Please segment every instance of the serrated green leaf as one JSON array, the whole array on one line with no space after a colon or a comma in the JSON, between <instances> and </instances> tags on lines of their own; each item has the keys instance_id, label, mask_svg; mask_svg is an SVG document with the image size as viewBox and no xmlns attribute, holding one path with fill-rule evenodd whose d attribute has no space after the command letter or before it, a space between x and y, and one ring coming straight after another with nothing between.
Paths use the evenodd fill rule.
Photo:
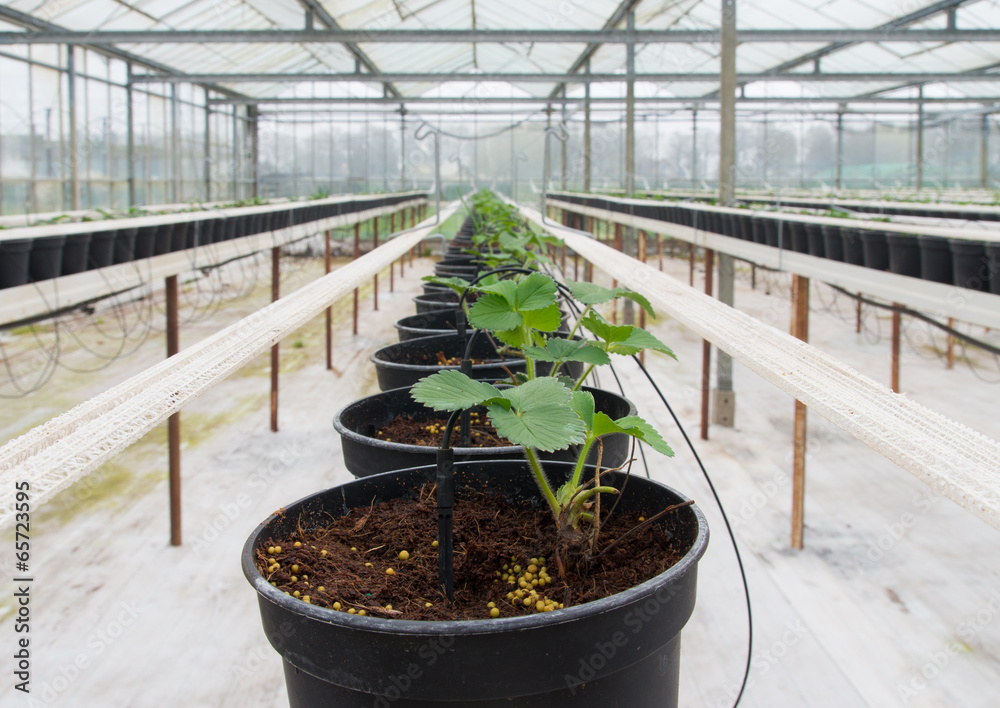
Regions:
<instances>
[{"instance_id":1,"label":"serrated green leaf","mask_svg":"<svg viewBox=\"0 0 1000 708\"><path fill-rule=\"evenodd\" d=\"M437 411L454 411L472 407L490 401L503 405L496 399L503 398L495 387L487 383L473 380L467 375L455 370L444 370L423 378L414 385L410 394L413 399Z\"/></svg>"},{"instance_id":2,"label":"serrated green leaf","mask_svg":"<svg viewBox=\"0 0 1000 708\"><path fill-rule=\"evenodd\" d=\"M623 431L647 444L656 451L668 457L672 457L674 455L673 451L655 428L639 416L627 416L614 421Z\"/></svg>"},{"instance_id":3,"label":"serrated green leaf","mask_svg":"<svg viewBox=\"0 0 1000 708\"><path fill-rule=\"evenodd\" d=\"M533 273L517 284L516 309L521 312L546 308L556 303L556 297L557 287L555 282L547 276L540 273Z\"/></svg>"},{"instance_id":4,"label":"serrated green leaf","mask_svg":"<svg viewBox=\"0 0 1000 708\"><path fill-rule=\"evenodd\" d=\"M545 308L529 310L521 313L525 324L533 329L543 332L552 332L558 329L562 322L562 316L558 304L554 303Z\"/></svg>"},{"instance_id":5,"label":"serrated green leaf","mask_svg":"<svg viewBox=\"0 0 1000 708\"><path fill-rule=\"evenodd\" d=\"M513 407L519 411L528 411L543 405L564 405L570 401L572 391L556 379L549 377L540 377L519 386L500 391L500 395L512 402Z\"/></svg>"},{"instance_id":6,"label":"serrated green leaf","mask_svg":"<svg viewBox=\"0 0 1000 708\"><path fill-rule=\"evenodd\" d=\"M521 326L523 319L521 315L513 310L512 304L502 295L486 292L473 304L469 311L469 322L474 328L497 331L510 330Z\"/></svg>"},{"instance_id":7,"label":"serrated green leaf","mask_svg":"<svg viewBox=\"0 0 1000 708\"><path fill-rule=\"evenodd\" d=\"M502 297L507 303L510 310L515 310L517 302L517 284L510 280L499 280L493 283L485 284L482 282L473 287L480 292L493 294Z\"/></svg>"},{"instance_id":8,"label":"serrated green leaf","mask_svg":"<svg viewBox=\"0 0 1000 708\"><path fill-rule=\"evenodd\" d=\"M545 403L533 407L529 410L506 410L498 404L492 404L487 407L487 412L498 434L513 443L549 452L564 449L573 444L581 444L584 440L584 425L574 410L564 405ZM528 383L516 388L524 388Z\"/></svg>"},{"instance_id":9,"label":"serrated green leaf","mask_svg":"<svg viewBox=\"0 0 1000 708\"><path fill-rule=\"evenodd\" d=\"M676 359L676 357L673 351L652 334L647 331L635 326L625 339L619 344L612 345L608 350L609 352L626 355L633 355L639 351L645 349L662 352Z\"/></svg>"},{"instance_id":10,"label":"serrated green leaf","mask_svg":"<svg viewBox=\"0 0 1000 708\"><path fill-rule=\"evenodd\" d=\"M599 436L612 433L621 433L626 431L602 411L595 414L593 425L591 427L591 433L595 436Z\"/></svg>"},{"instance_id":11,"label":"serrated green leaf","mask_svg":"<svg viewBox=\"0 0 1000 708\"><path fill-rule=\"evenodd\" d=\"M545 348L533 347L525 350L525 355L537 360L550 362L577 361L597 365L609 364L611 360L603 350L589 342L584 340L574 340L554 338L547 342Z\"/></svg>"},{"instance_id":12,"label":"serrated green leaf","mask_svg":"<svg viewBox=\"0 0 1000 708\"><path fill-rule=\"evenodd\" d=\"M638 304L651 316L655 316L655 313L648 299L644 296L636 292L617 287L614 291L616 297L623 297L632 300Z\"/></svg>"},{"instance_id":13,"label":"serrated green leaf","mask_svg":"<svg viewBox=\"0 0 1000 708\"><path fill-rule=\"evenodd\" d=\"M576 390L572 395L569 405L578 415L585 425L587 430L592 430L594 425L595 407L595 401L591 392Z\"/></svg>"},{"instance_id":14,"label":"serrated green leaf","mask_svg":"<svg viewBox=\"0 0 1000 708\"><path fill-rule=\"evenodd\" d=\"M511 330L498 330L490 332L494 338L514 349L523 350L528 343L524 342L522 331L519 327Z\"/></svg>"},{"instance_id":15,"label":"serrated green leaf","mask_svg":"<svg viewBox=\"0 0 1000 708\"><path fill-rule=\"evenodd\" d=\"M448 287L458 295L461 296L469 286L468 282L460 278L454 277L444 278L434 275L423 276L422 280L429 283L440 285Z\"/></svg>"},{"instance_id":16,"label":"serrated green leaf","mask_svg":"<svg viewBox=\"0 0 1000 708\"><path fill-rule=\"evenodd\" d=\"M567 280L567 284L574 298L586 305L595 305L604 303L614 299L615 295L613 290L591 282Z\"/></svg>"}]
</instances>

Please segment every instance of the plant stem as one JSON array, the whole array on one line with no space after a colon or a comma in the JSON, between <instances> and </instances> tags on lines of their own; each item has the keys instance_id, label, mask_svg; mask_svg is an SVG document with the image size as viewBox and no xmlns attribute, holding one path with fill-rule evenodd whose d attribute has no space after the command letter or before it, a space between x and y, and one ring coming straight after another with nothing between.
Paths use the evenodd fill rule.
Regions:
<instances>
[{"instance_id":1,"label":"plant stem","mask_svg":"<svg viewBox=\"0 0 1000 708\"><path fill-rule=\"evenodd\" d=\"M593 305L588 305L580 315L578 316L576 321L567 338L568 339L572 339L575 334L580 326L581 320L585 318L589 313L592 309Z\"/></svg>"},{"instance_id":2,"label":"plant stem","mask_svg":"<svg viewBox=\"0 0 1000 708\"><path fill-rule=\"evenodd\" d=\"M529 380L534 380L536 377L535 361L530 357L525 354L526 372ZM521 337L525 346L530 346L531 342L530 335L530 328L525 325L521 325Z\"/></svg>"},{"instance_id":3,"label":"plant stem","mask_svg":"<svg viewBox=\"0 0 1000 708\"><path fill-rule=\"evenodd\" d=\"M584 444L575 466L571 482L573 489L577 488L579 485L581 476L585 461L596 438L588 434L587 438Z\"/></svg>"},{"instance_id":4,"label":"plant stem","mask_svg":"<svg viewBox=\"0 0 1000 708\"><path fill-rule=\"evenodd\" d=\"M591 364L584 372L578 380L572 390L575 391L579 389L583 382L587 378L591 371L596 365Z\"/></svg>"},{"instance_id":5,"label":"plant stem","mask_svg":"<svg viewBox=\"0 0 1000 708\"><path fill-rule=\"evenodd\" d=\"M558 524L561 508L544 475L537 457L533 448L527 447L525 449L527 458L538 485L550 507Z\"/></svg>"}]
</instances>

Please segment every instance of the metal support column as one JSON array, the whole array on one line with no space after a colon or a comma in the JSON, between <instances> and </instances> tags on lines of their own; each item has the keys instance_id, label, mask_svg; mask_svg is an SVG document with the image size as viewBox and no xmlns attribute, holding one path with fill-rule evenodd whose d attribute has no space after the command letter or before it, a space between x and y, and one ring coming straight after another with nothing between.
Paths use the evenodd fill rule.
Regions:
<instances>
[{"instance_id":1,"label":"metal support column","mask_svg":"<svg viewBox=\"0 0 1000 708\"><path fill-rule=\"evenodd\" d=\"M901 324L901 316L899 310L893 310L892 315L891 354L891 390L897 393L900 393L900 346ZM892 303L896 306L899 307L899 303Z\"/></svg>"},{"instance_id":2,"label":"metal support column","mask_svg":"<svg viewBox=\"0 0 1000 708\"><path fill-rule=\"evenodd\" d=\"M353 292L353 320L352 331L355 336L358 334L358 320L359 298L359 291L356 287ZM354 246L353 255L355 261L360 257L360 223L356 222L354 226Z\"/></svg>"},{"instance_id":3,"label":"metal support column","mask_svg":"<svg viewBox=\"0 0 1000 708\"><path fill-rule=\"evenodd\" d=\"M327 370L333 370L332 355L333 344L332 341L332 307L328 307L325 311L325 333L326 355L326 366ZM332 234L332 229L325 230L324 266L326 275L332 271L332 250L331 246Z\"/></svg>"},{"instance_id":4,"label":"metal support column","mask_svg":"<svg viewBox=\"0 0 1000 708\"><path fill-rule=\"evenodd\" d=\"M181 482L181 430L180 411L168 417L168 458L169 480L170 534L170 545L175 546L182 545ZM178 277L174 275L165 278L166 316L166 341L168 358L179 353L178 309Z\"/></svg>"},{"instance_id":5,"label":"metal support column","mask_svg":"<svg viewBox=\"0 0 1000 708\"><path fill-rule=\"evenodd\" d=\"M181 150L179 116L179 105L177 95L177 84L172 82L170 98L171 134L171 154L170 158L171 182L171 203L177 203L182 201L181 166Z\"/></svg>"},{"instance_id":6,"label":"metal support column","mask_svg":"<svg viewBox=\"0 0 1000 708\"><path fill-rule=\"evenodd\" d=\"M127 62L126 67L127 72L126 95L126 162L128 193L128 204L130 208L136 205L135 160L134 117L134 97L132 85L132 64ZM208 109L206 100L206 111Z\"/></svg>"},{"instance_id":7,"label":"metal support column","mask_svg":"<svg viewBox=\"0 0 1000 708\"><path fill-rule=\"evenodd\" d=\"M989 114L984 113L981 118L980 147L980 187L987 188L989 181L988 166L989 126Z\"/></svg>"},{"instance_id":8,"label":"metal support column","mask_svg":"<svg viewBox=\"0 0 1000 708\"><path fill-rule=\"evenodd\" d=\"M805 468L807 407L796 399L794 410L794 432L792 512L791 546L795 549L802 549L804 536ZM793 275L792 294L791 335L803 341L808 341L809 314L809 293L810 283L809 279L798 275Z\"/></svg>"},{"instance_id":9,"label":"metal support column","mask_svg":"<svg viewBox=\"0 0 1000 708\"><path fill-rule=\"evenodd\" d=\"M259 108L255 105L248 105L247 112L251 133L250 147L251 149L250 161L251 181L251 197L255 198L259 196Z\"/></svg>"},{"instance_id":10,"label":"metal support column","mask_svg":"<svg viewBox=\"0 0 1000 708\"><path fill-rule=\"evenodd\" d=\"M211 148L210 135L211 115L212 111L208 101L208 91L206 88L205 93L204 124L204 159L203 163L204 173L204 197L205 201L211 201L212 190L211 189Z\"/></svg>"},{"instance_id":11,"label":"metal support column","mask_svg":"<svg viewBox=\"0 0 1000 708\"><path fill-rule=\"evenodd\" d=\"M843 183L842 179L843 161L843 112L846 107L842 103L837 114L836 154L835 175L835 187L837 191L841 190Z\"/></svg>"},{"instance_id":12,"label":"metal support column","mask_svg":"<svg viewBox=\"0 0 1000 708\"><path fill-rule=\"evenodd\" d=\"M692 147L691 184L692 188L697 188L698 172L698 140L697 121L698 109L692 110Z\"/></svg>"},{"instance_id":13,"label":"metal support column","mask_svg":"<svg viewBox=\"0 0 1000 708\"><path fill-rule=\"evenodd\" d=\"M584 100L584 127L583 150L583 191L589 193L591 189L591 123L590 82L588 78L585 78L584 89L585 89ZM586 64L585 77L590 74L590 63L588 59Z\"/></svg>"},{"instance_id":14,"label":"metal support column","mask_svg":"<svg viewBox=\"0 0 1000 708\"><path fill-rule=\"evenodd\" d=\"M722 0L721 38L720 109L720 144L719 203L723 206L732 206L735 197L736 163L736 118L735 114L736 96L736 0ZM732 387L732 358L725 352L717 351L717 379L712 398L713 423L729 427L734 426L735 412L735 393ZM719 253L719 273L718 300L732 307L734 303L734 259L730 254Z\"/></svg>"},{"instance_id":15,"label":"metal support column","mask_svg":"<svg viewBox=\"0 0 1000 708\"><path fill-rule=\"evenodd\" d=\"M702 359L701 404L701 439L709 440L709 403L710 385L711 345L707 340L703 340ZM711 297L713 292L714 250L705 248L705 293Z\"/></svg>"},{"instance_id":16,"label":"metal support column","mask_svg":"<svg viewBox=\"0 0 1000 708\"><path fill-rule=\"evenodd\" d=\"M78 133L77 128L76 78L75 61L75 45L67 45L68 114L69 146L70 196L70 210L80 210L79 160Z\"/></svg>"},{"instance_id":17,"label":"metal support column","mask_svg":"<svg viewBox=\"0 0 1000 708\"><path fill-rule=\"evenodd\" d=\"M378 294L379 290L378 281L378 273L375 273L373 277L373 309L378 312ZM379 226L378 216L372 219L373 239L373 250L378 248Z\"/></svg>"},{"instance_id":18,"label":"metal support column","mask_svg":"<svg viewBox=\"0 0 1000 708\"><path fill-rule=\"evenodd\" d=\"M918 103L917 126L915 158L916 190L921 190L923 186L923 163L924 119L923 87L921 86L919 90L919 98L921 99Z\"/></svg>"},{"instance_id":19,"label":"metal support column","mask_svg":"<svg viewBox=\"0 0 1000 708\"><path fill-rule=\"evenodd\" d=\"M279 351L280 343L276 342L271 348L270 361L271 394L270 398L271 408L271 416L270 423L272 432L278 432L278 395L279 373ZM280 298L280 247L272 247L272 303Z\"/></svg>"},{"instance_id":20,"label":"metal support column","mask_svg":"<svg viewBox=\"0 0 1000 708\"><path fill-rule=\"evenodd\" d=\"M634 9L628 9L626 28L629 35L626 47L626 115L625 138L625 196L633 199L635 191L635 76ZM624 239L621 249L624 253L633 257L638 257L638 246L635 227L629 226L625 228ZM635 324L634 302L626 298L623 303L623 323L629 325Z\"/></svg>"}]
</instances>

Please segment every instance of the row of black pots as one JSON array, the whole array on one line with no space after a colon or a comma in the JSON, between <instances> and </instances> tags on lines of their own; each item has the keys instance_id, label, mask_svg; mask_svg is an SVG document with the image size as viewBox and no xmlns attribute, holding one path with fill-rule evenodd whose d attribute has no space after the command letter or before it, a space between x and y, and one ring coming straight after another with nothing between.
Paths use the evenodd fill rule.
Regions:
<instances>
[{"instance_id":1,"label":"row of black pots","mask_svg":"<svg viewBox=\"0 0 1000 708\"><path fill-rule=\"evenodd\" d=\"M605 199L560 195L567 201L683 225L762 244L875 269L966 288L1000 294L1000 274L993 278L1000 268L1000 243L911 234L856 227L846 220L844 225L822 224L762 215L748 211L744 214L693 209L663 202L635 205Z\"/></svg>"},{"instance_id":2,"label":"row of black pots","mask_svg":"<svg viewBox=\"0 0 1000 708\"><path fill-rule=\"evenodd\" d=\"M696 506L684 507L661 522L661 531L691 545L687 555L667 572L615 596L547 614L477 621L417 622L353 615L310 605L273 588L255 567L257 549L272 538L286 537L293 529L344 515L350 509L409 496L435 472L435 449L382 441L374 433L397 415L435 415L411 399L409 384L441 366L389 365L394 347L385 347L373 355L376 366L408 381L406 386L384 390L390 379L378 373L383 392L350 404L338 414L334 425L341 434L346 467L359 479L300 500L268 518L247 541L242 558L244 574L256 590L266 636L282 657L291 707L406 705L420 707L463 705L518 708L625 705L645 708L677 706L679 681L680 633L694 609L698 563L707 546L709 527ZM464 488L500 495L513 502L542 507L544 503L528 464L511 458L524 452L521 447L456 449L455 488L460 497ZM620 509L649 514L688 499L660 483L608 472L601 481L620 490ZM439 336L410 339L393 346L413 348L419 355L461 356L467 341L450 332ZM636 412L625 398L591 388L598 409L615 418ZM626 435L604 436L602 462L605 467L625 462L630 446ZM547 456L543 470L556 488L573 472L563 452ZM453 326L456 311L427 314L419 325ZM507 379L508 371L474 366L476 378ZM481 336L473 357L496 358L496 348ZM508 361L507 369L523 368L524 361ZM595 653L595 640L613 649ZM402 338L410 323L396 323Z\"/></svg>"},{"instance_id":3,"label":"row of black pots","mask_svg":"<svg viewBox=\"0 0 1000 708\"><path fill-rule=\"evenodd\" d=\"M0 239L0 289L77 273L251 235L349 213L395 204L412 197L393 195L326 204L310 205L296 205L270 212L190 220L136 227L114 228L97 228L91 232L28 238Z\"/></svg>"}]
</instances>

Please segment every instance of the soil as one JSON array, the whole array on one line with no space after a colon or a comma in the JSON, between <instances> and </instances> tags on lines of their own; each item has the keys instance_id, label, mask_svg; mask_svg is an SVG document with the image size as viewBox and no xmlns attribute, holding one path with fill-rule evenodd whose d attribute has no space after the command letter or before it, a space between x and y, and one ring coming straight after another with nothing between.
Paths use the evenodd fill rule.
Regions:
<instances>
[{"instance_id":1,"label":"soil","mask_svg":"<svg viewBox=\"0 0 1000 708\"><path fill-rule=\"evenodd\" d=\"M441 349L433 354L423 351L414 351L406 347L394 359L395 363L422 366L428 365L447 366L459 366L461 363L461 357L447 357ZM487 360L472 358L471 363L475 365L483 364ZM502 361L504 358L499 358L491 361Z\"/></svg>"},{"instance_id":2,"label":"soil","mask_svg":"<svg viewBox=\"0 0 1000 708\"><path fill-rule=\"evenodd\" d=\"M516 616L587 603L628 589L661 573L680 560L691 544L671 535L671 514L625 538L625 534L646 518L639 513L604 510L599 551L623 539L606 554L585 568L582 563L560 578L554 560L554 521L546 508L514 506L500 498L488 496L469 488L457 489L454 511L454 604L448 603L438 588L437 555L437 510L433 485L425 484L408 499L398 499L355 509L322 528L298 530L287 538L267 539L256 552L257 568L275 587L322 607L386 618L417 620L489 619L493 603L500 617ZM526 608L523 599L507 595L520 589L518 582L533 566L534 593ZM653 515L660 509L648 509L642 513Z\"/></svg>"},{"instance_id":3,"label":"soil","mask_svg":"<svg viewBox=\"0 0 1000 708\"><path fill-rule=\"evenodd\" d=\"M415 418L401 415L395 418L387 425L376 431L375 437L386 441L414 445L436 447L441 446L443 433L447 423L448 417ZM484 414L473 411L470 415L470 443L467 447L505 447L513 444L499 436ZM461 446L459 425L456 425L452 435L451 444L454 448Z\"/></svg>"}]
</instances>

